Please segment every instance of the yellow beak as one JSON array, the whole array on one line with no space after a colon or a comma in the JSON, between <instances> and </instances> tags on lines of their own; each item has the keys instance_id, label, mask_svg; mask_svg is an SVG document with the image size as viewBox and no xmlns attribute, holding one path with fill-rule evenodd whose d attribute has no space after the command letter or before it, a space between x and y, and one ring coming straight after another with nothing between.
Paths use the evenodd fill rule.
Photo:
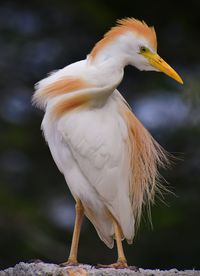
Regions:
<instances>
[{"instance_id":1,"label":"yellow beak","mask_svg":"<svg viewBox=\"0 0 200 276\"><path fill-rule=\"evenodd\" d=\"M158 54L148 51L148 52L142 54L148 59L148 60L151 65L155 68L169 76L178 82L182 84L183 84L183 81L176 71L161 58Z\"/></svg>"}]
</instances>

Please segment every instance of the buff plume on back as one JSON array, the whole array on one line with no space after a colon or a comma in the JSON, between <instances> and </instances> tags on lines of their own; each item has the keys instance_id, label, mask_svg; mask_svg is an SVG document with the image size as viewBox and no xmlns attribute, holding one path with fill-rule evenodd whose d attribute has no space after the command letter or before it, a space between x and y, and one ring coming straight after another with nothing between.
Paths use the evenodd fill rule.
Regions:
<instances>
[{"instance_id":1,"label":"buff plume on back","mask_svg":"<svg viewBox=\"0 0 200 276\"><path fill-rule=\"evenodd\" d=\"M130 162L130 174L129 178L130 188L130 197L133 210L136 221L136 226L139 226L143 206L147 206L147 211L150 212L150 206L154 201L155 193L161 194L166 188L163 187L161 183L161 178L159 173L159 169L168 167L170 163L168 158L169 154L157 143L145 127L141 123L131 111L127 106L122 106L122 115L126 118L128 130L128 140L127 142L129 150ZM149 212L149 218L151 217Z\"/></svg>"}]
</instances>

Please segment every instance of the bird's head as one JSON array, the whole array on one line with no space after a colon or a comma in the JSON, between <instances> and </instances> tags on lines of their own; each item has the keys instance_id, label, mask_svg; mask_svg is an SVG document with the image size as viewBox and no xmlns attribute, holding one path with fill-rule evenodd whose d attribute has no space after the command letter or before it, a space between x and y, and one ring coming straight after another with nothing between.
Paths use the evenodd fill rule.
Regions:
<instances>
[{"instance_id":1,"label":"bird's head","mask_svg":"<svg viewBox=\"0 0 200 276\"><path fill-rule=\"evenodd\" d=\"M159 71L164 73L177 81L182 84L183 82L181 78L176 71L161 58L157 53L157 40L155 31L154 27L149 27L144 21L140 21L136 19L132 18L127 18L116 21L118 24L105 34L104 38L97 43L90 54L91 59L96 60L100 59L102 60L110 58L110 55L116 59L122 54L125 58L125 63L129 64L134 66L140 70L153 71Z\"/></svg>"}]
</instances>

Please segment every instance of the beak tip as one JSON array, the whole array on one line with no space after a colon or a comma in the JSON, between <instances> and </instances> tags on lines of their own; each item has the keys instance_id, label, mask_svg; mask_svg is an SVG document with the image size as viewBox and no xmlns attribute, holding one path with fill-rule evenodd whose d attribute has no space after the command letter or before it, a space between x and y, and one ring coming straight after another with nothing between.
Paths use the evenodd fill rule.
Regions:
<instances>
[{"instance_id":1,"label":"beak tip","mask_svg":"<svg viewBox=\"0 0 200 276\"><path fill-rule=\"evenodd\" d=\"M179 77L177 80L179 83L183 85L184 84L183 80Z\"/></svg>"}]
</instances>

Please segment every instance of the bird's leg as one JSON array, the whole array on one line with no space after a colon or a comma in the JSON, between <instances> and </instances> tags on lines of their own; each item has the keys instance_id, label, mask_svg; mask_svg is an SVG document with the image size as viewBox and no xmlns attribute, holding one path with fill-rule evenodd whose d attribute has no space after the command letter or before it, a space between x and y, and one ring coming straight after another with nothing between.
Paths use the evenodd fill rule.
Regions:
<instances>
[{"instance_id":1,"label":"bird's leg","mask_svg":"<svg viewBox=\"0 0 200 276\"><path fill-rule=\"evenodd\" d=\"M77 256L78 250L78 246L80 234L81 227L84 213L84 209L82 204L80 200L78 199L76 203L76 215L74 228L72 240L70 252L69 257L67 261L61 264L61 266L78 265Z\"/></svg>"},{"instance_id":2,"label":"bird's leg","mask_svg":"<svg viewBox=\"0 0 200 276\"><path fill-rule=\"evenodd\" d=\"M124 253L122 243L122 233L121 228L115 219L113 217L113 221L115 236L117 248L118 256L117 262L109 265L100 265L102 264L97 265L97 267L112 268L120 269L128 267L126 259Z\"/></svg>"},{"instance_id":3,"label":"bird's leg","mask_svg":"<svg viewBox=\"0 0 200 276\"><path fill-rule=\"evenodd\" d=\"M117 248L117 249L118 256L117 263L112 265L116 266L114 265L118 266L115 268L126 268L128 267L126 258L125 257L123 248L122 243L122 233L121 228L118 223L114 220L113 220L115 235L116 242Z\"/></svg>"}]
</instances>

